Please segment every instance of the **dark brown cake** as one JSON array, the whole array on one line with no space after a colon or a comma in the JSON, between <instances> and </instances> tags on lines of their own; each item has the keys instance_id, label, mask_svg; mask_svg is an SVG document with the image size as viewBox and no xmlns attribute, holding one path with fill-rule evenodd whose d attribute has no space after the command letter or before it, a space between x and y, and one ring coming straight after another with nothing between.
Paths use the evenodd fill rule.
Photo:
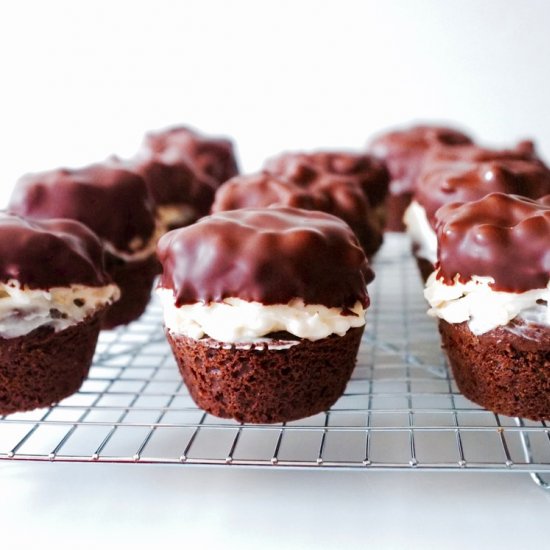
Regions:
<instances>
[{"instance_id":1,"label":"dark brown cake","mask_svg":"<svg viewBox=\"0 0 550 550\"><path fill-rule=\"evenodd\" d=\"M267 172L237 176L224 183L217 191L211 212L218 212L250 207L288 206L331 213L348 223L356 235L367 256L372 257L382 244L383 234L375 214L369 205L368 200L355 181L344 176L336 176L314 179L308 183L297 184L280 176L276 176Z\"/></svg>"},{"instance_id":2,"label":"dark brown cake","mask_svg":"<svg viewBox=\"0 0 550 550\"><path fill-rule=\"evenodd\" d=\"M450 128L426 125L419 125L408 128L395 130L379 135L372 140L369 146L371 153L385 162L390 174L391 179L386 204L386 231L404 231L403 216L412 199L416 184L416 179L421 169L424 157L431 148L439 146L452 147L472 143L471 139L463 133Z\"/></svg>"},{"instance_id":3,"label":"dark brown cake","mask_svg":"<svg viewBox=\"0 0 550 550\"><path fill-rule=\"evenodd\" d=\"M101 325L101 313L78 324L58 332L50 328L41 327L26 335L8 339L0 338L0 414L5 415L49 406L72 394L78 390L87 376L93 357Z\"/></svg>"},{"instance_id":4,"label":"dark brown cake","mask_svg":"<svg viewBox=\"0 0 550 550\"><path fill-rule=\"evenodd\" d=\"M190 164L195 171L200 174L205 174L214 180L218 185L238 174L238 167L232 142L225 138L204 136L195 130L185 126L177 126L171 128L150 132L145 136L142 146L142 152L147 156L152 152L158 154L170 153L173 159L179 158Z\"/></svg>"},{"instance_id":5,"label":"dark brown cake","mask_svg":"<svg viewBox=\"0 0 550 550\"><path fill-rule=\"evenodd\" d=\"M354 367L364 327L350 329L343 337L333 335L321 340L311 341L305 339L284 341L273 339L270 343L254 344L248 349L224 346L220 342L207 338L198 341L166 331L167 337L176 358L179 369L192 397L199 407L216 416L252 423L270 423L295 420L327 410L343 393Z\"/></svg>"},{"instance_id":6,"label":"dark brown cake","mask_svg":"<svg viewBox=\"0 0 550 550\"><path fill-rule=\"evenodd\" d=\"M443 345L459 389L469 399L492 411L509 416L519 416L535 420L550 419L550 329L546 327L538 327L515 321L507 327L500 327L478 336L473 334L466 323L452 324L440 319L439 326Z\"/></svg>"},{"instance_id":7,"label":"dark brown cake","mask_svg":"<svg viewBox=\"0 0 550 550\"><path fill-rule=\"evenodd\" d=\"M155 210L144 180L138 174L123 167L119 162L113 160L79 169L62 169L26 175L17 182L9 204L10 211L34 219L66 218L76 220L86 225L101 238L110 257L108 269L115 268L111 275L121 288L121 297L114 310L110 311L105 320L105 328L111 328L135 319L134 314L142 312L148 303L150 294L140 291L145 288L151 289L156 274L149 267L154 258L154 248L156 236ZM134 289L140 289L139 294L133 294ZM128 275L122 274L126 268Z\"/></svg>"},{"instance_id":8,"label":"dark brown cake","mask_svg":"<svg viewBox=\"0 0 550 550\"><path fill-rule=\"evenodd\" d=\"M428 281L426 295L432 307L431 312L438 316L443 345L460 391L473 401L494 412L537 420L550 419L550 326L548 322L548 288L550 277L550 209L544 197L540 202L517 196L498 193L493 193L477 201L466 203L453 203L442 208L436 213L438 242L438 270ZM468 298L468 292L476 292L482 284L482 294ZM462 299L462 309L449 310ZM451 299L445 299L449 289L453 291ZM497 301L490 292L499 292ZM463 318L459 311L467 311ZM507 322L503 312L509 315Z\"/></svg>"},{"instance_id":9,"label":"dark brown cake","mask_svg":"<svg viewBox=\"0 0 550 550\"><path fill-rule=\"evenodd\" d=\"M2 308L0 339L0 415L50 405L76 391L88 373L98 336L101 320L107 308L118 292L105 271L101 244L95 234L80 223L70 220L29 221L14 215L0 213L0 276Z\"/></svg>"},{"instance_id":10,"label":"dark brown cake","mask_svg":"<svg viewBox=\"0 0 550 550\"><path fill-rule=\"evenodd\" d=\"M216 340L204 329L202 338L192 338L178 323L166 324L166 333L187 387L198 405L213 414L241 421L267 423L288 421L315 414L332 405L342 394L353 369L365 321L357 311L367 307L369 302L366 286L373 276L364 254L351 230L344 222L329 214L292 208L272 207L268 208L251 208L218 213L201 219L194 225L168 233L159 241L158 256L164 267L158 290L164 300L165 320L173 321L185 306L208 308L212 306L235 308L230 315L238 319L240 302L259 308L251 326L257 327L264 307L287 308L282 315L278 309L269 309L269 316L280 316L282 325L294 310L307 317L305 322L309 328L320 311L330 311L345 328L325 328L326 332L301 338L295 322L272 330L262 329L252 339ZM308 306L315 306L309 314L304 309Z\"/></svg>"}]
</instances>

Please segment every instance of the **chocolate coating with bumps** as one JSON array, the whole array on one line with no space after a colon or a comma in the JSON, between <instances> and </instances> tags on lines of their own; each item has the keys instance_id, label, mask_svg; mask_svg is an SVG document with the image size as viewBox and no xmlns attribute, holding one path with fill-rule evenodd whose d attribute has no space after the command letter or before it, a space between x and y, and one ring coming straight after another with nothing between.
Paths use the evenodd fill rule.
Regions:
<instances>
[{"instance_id":1,"label":"chocolate coating with bumps","mask_svg":"<svg viewBox=\"0 0 550 550\"><path fill-rule=\"evenodd\" d=\"M333 214L348 223L356 235L367 256L372 256L379 248L382 242L382 232L364 194L354 180L339 176L334 176L326 179L314 180L306 186L301 186L290 181L266 172L257 174L237 176L226 182L217 190L212 212L217 212L249 207L267 207L272 205L296 207L311 210L317 210Z\"/></svg>"},{"instance_id":2,"label":"chocolate coating with bumps","mask_svg":"<svg viewBox=\"0 0 550 550\"><path fill-rule=\"evenodd\" d=\"M142 146L142 152L163 153L169 152L174 156L179 157L190 164L196 171L201 172L212 178L218 185L238 174L238 167L232 143L229 139L214 137L207 137L190 128L182 126L179 126L151 132L145 135Z\"/></svg>"},{"instance_id":3,"label":"chocolate coating with bumps","mask_svg":"<svg viewBox=\"0 0 550 550\"><path fill-rule=\"evenodd\" d=\"M359 300L365 308L369 302L366 286L374 277L363 251L350 228L338 218L325 213L292 208L272 207L268 208L252 208L218 213L203 218L193 225L169 232L160 239L157 251L163 270L159 286L173 290L176 306L200 302L220 302L229 297L266 304L287 304L291 299L300 298L307 304L319 304L329 307L350 308Z\"/></svg>"},{"instance_id":4,"label":"chocolate coating with bumps","mask_svg":"<svg viewBox=\"0 0 550 550\"><path fill-rule=\"evenodd\" d=\"M143 177L156 206L188 205L194 210L197 218L208 213L212 203L217 184L208 174L198 173L192 168L191 163L185 160L178 155L174 155L172 150L161 153L152 153L139 155L130 161L131 168Z\"/></svg>"},{"instance_id":5,"label":"chocolate coating with bumps","mask_svg":"<svg viewBox=\"0 0 550 550\"><path fill-rule=\"evenodd\" d=\"M62 218L74 219L83 223L90 228L103 240L119 251L131 254L137 252L148 244L155 231L154 207L143 178L137 174L124 168L119 163L107 161L78 169L60 169L23 176L16 184L9 205L9 210L26 217L37 219Z\"/></svg>"},{"instance_id":6,"label":"chocolate coating with bumps","mask_svg":"<svg viewBox=\"0 0 550 550\"><path fill-rule=\"evenodd\" d=\"M287 179L301 187L311 187L311 184L325 182L330 183L334 177L339 178L345 178L356 183L363 191L372 206L375 207L383 203L387 193L389 182L389 174L383 162L371 155L364 153L340 152L332 152L325 151L312 153L294 152L286 152L270 159L265 164L264 170Z\"/></svg>"},{"instance_id":7,"label":"chocolate coating with bumps","mask_svg":"<svg viewBox=\"0 0 550 550\"><path fill-rule=\"evenodd\" d=\"M94 233L80 223L64 219L37 221L26 220L16 215L0 212L0 281L6 283L14 278L21 284L33 289L45 289L76 284L91 286L103 286L111 282L104 270L102 246Z\"/></svg>"},{"instance_id":8,"label":"chocolate coating with bumps","mask_svg":"<svg viewBox=\"0 0 550 550\"><path fill-rule=\"evenodd\" d=\"M433 227L435 223L435 213L442 205L454 202L465 202L477 200L490 193L495 192L520 195L534 199L550 193L550 170L539 161L501 159L484 162L465 162L461 161L426 165L419 177L415 196L415 200L425 209L428 219Z\"/></svg>"},{"instance_id":9,"label":"chocolate coating with bumps","mask_svg":"<svg viewBox=\"0 0 550 550\"><path fill-rule=\"evenodd\" d=\"M438 240L438 252L439 278L451 285L458 274L464 283L474 275L492 277L495 283L491 285L494 290L520 292L546 287L550 278L550 207L541 202L514 195L492 193L477 201L464 203L453 203L440 208L436 214L436 228Z\"/></svg>"},{"instance_id":10,"label":"chocolate coating with bumps","mask_svg":"<svg viewBox=\"0 0 550 550\"><path fill-rule=\"evenodd\" d=\"M428 125L418 125L409 128L394 130L380 135L373 140L370 145L370 151L376 156L385 161L391 176L390 194L398 194L412 192L425 155L432 147L441 146L452 147L472 143L471 139L463 133L452 128Z\"/></svg>"},{"instance_id":11,"label":"chocolate coating with bumps","mask_svg":"<svg viewBox=\"0 0 550 550\"><path fill-rule=\"evenodd\" d=\"M466 162L484 162L496 160L512 160L539 161L533 141L525 140L518 143L513 148L499 149L488 148L474 144L461 144L452 146L438 145L430 148L426 153L423 163L423 167L429 166L431 163L465 161Z\"/></svg>"}]
</instances>

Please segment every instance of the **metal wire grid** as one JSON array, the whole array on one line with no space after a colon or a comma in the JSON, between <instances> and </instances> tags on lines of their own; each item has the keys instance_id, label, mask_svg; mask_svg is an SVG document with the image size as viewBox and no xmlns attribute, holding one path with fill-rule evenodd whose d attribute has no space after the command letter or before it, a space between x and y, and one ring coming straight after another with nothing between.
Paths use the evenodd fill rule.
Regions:
<instances>
[{"instance_id":1,"label":"metal wire grid","mask_svg":"<svg viewBox=\"0 0 550 550\"><path fill-rule=\"evenodd\" d=\"M454 470L530 472L539 484L545 485L539 473L550 472L550 426L545 423L508 418L485 411L461 396L444 362L434 321L427 317L420 279L404 238L391 236L376 261L377 278L370 289L372 303L356 369L343 397L328 411L306 419L277 425L249 425L216 418L196 408L183 384L162 331L160 306L154 300L140 320L127 327L101 334L92 369L81 390L54 407L0 418L0 460L28 460L156 463L373 470Z\"/></svg>"}]
</instances>

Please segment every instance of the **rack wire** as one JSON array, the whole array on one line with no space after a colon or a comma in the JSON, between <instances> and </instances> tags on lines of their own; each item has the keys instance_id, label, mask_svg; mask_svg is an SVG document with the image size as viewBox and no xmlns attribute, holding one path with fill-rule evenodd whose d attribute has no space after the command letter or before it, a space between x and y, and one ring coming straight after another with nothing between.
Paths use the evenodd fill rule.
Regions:
<instances>
[{"instance_id":1,"label":"rack wire","mask_svg":"<svg viewBox=\"0 0 550 550\"><path fill-rule=\"evenodd\" d=\"M545 422L535 422L492 414L461 396L442 356L436 323L426 315L421 282L406 238L391 234L375 262L377 277L369 289L372 301L356 368L344 394L330 410L304 420L272 425L254 425L216 418L196 408L183 383L163 334L160 306L154 299L141 319L127 327L102 333L88 379L77 393L52 407L0 418L0 460L146 463L328 469L528 472L539 485L549 488L542 475L550 473L550 426Z\"/></svg>"}]
</instances>

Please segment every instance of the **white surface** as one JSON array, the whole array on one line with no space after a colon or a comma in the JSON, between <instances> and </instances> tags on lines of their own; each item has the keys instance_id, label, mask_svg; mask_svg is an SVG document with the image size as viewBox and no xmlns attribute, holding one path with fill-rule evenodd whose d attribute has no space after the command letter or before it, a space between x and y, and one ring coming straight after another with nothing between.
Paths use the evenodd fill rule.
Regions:
<instances>
[{"instance_id":1,"label":"white surface","mask_svg":"<svg viewBox=\"0 0 550 550\"><path fill-rule=\"evenodd\" d=\"M535 486L526 475L464 475L405 473L401 474L253 471L135 465L127 467L97 464L77 465L0 463L2 539L17 542L39 541L42 548L209 548L269 550L313 548L317 550L350 548L448 550L471 548L510 550L543 548L550 506L550 497Z\"/></svg>"},{"instance_id":2,"label":"white surface","mask_svg":"<svg viewBox=\"0 0 550 550\"><path fill-rule=\"evenodd\" d=\"M234 135L245 170L257 169L263 159L283 148L362 146L368 136L381 128L421 118L456 120L487 142L508 143L520 137L535 136L545 154L550 157L549 104L550 66L548 62L550 3L543 0L370 1L232 2L195 1L119 2L97 0L89 3L62 1L8 3L0 16L0 38L2 89L0 108L0 202L6 202L12 182L24 171L91 162L113 153L132 154L146 129L184 121L208 131ZM107 548L146 547L301 548L369 547L376 548L541 548L548 519L550 499L524 475L461 475L246 471L128 466L1 463L0 468L0 521L3 545L39 542L42 548Z\"/></svg>"}]
</instances>

